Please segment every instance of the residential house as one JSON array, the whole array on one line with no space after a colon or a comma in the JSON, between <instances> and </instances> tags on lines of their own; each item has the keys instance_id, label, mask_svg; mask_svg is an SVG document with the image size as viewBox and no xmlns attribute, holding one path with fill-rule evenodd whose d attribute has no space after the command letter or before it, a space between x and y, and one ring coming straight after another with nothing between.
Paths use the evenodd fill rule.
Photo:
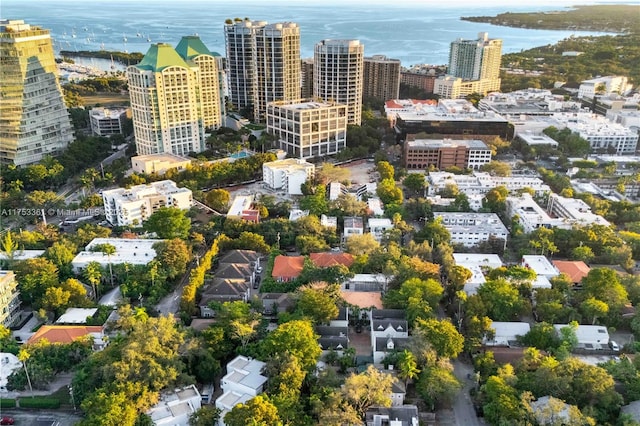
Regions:
<instances>
[{"instance_id":1,"label":"residential house","mask_svg":"<svg viewBox=\"0 0 640 426\"><path fill-rule=\"evenodd\" d=\"M189 417L201 408L202 404L202 398L196 386L193 384L182 389L178 389L173 392L162 395L159 402L146 413L152 421L155 426L190 426Z\"/></svg>"},{"instance_id":2,"label":"residential house","mask_svg":"<svg viewBox=\"0 0 640 426\"><path fill-rule=\"evenodd\" d=\"M369 231L379 243L383 238L386 232L394 228L394 226L390 218L368 218L368 223Z\"/></svg>"},{"instance_id":3,"label":"residential house","mask_svg":"<svg viewBox=\"0 0 640 426\"><path fill-rule=\"evenodd\" d=\"M304 217L310 216L309 215L309 210L293 209L291 209L289 215L289 220L293 222L294 222Z\"/></svg>"},{"instance_id":4,"label":"residential house","mask_svg":"<svg viewBox=\"0 0 640 426\"><path fill-rule=\"evenodd\" d=\"M561 274L563 273L568 276L571 282L575 284L580 284L583 278L587 276L591 268L587 264L582 261L555 260L552 262L555 267Z\"/></svg>"},{"instance_id":5,"label":"residential house","mask_svg":"<svg viewBox=\"0 0 640 426\"><path fill-rule=\"evenodd\" d=\"M344 228L343 234L345 239L353 235L360 235L364 234L364 223L362 217L344 217Z\"/></svg>"},{"instance_id":6,"label":"residential house","mask_svg":"<svg viewBox=\"0 0 640 426\"><path fill-rule=\"evenodd\" d=\"M406 319L406 314L404 310L386 309L375 309L370 311L371 340L374 356L374 363L380 363L386 354L395 350L408 344L408 322Z\"/></svg>"},{"instance_id":7,"label":"residential house","mask_svg":"<svg viewBox=\"0 0 640 426\"><path fill-rule=\"evenodd\" d=\"M606 327L597 325L578 325L578 326L575 332L578 342L577 349L593 350L599 350L608 349L609 339L608 331ZM570 326L567 324L553 324L558 334L562 328Z\"/></svg>"},{"instance_id":8,"label":"residential house","mask_svg":"<svg viewBox=\"0 0 640 426\"><path fill-rule=\"evenodd\" d=\"M315 330L319 337L318 342L325 356L327 354L332 350L342 355L343 351L349 347L348 331L348 327L317 326L316 325Z\"/></svg>"},{"instance_id":9,"label":"residential house","mask_svg":"<svg viewBox=\"0 0 640 426\"><path fill-rule=\"evenodd\" d=\"M301 273L304 267L305 256L287 256L279 255L275 257L272 273L272 277L279 282L287 282L296 279Z\"/></svg>"},{"instance_id":10,"label":"residential house","mask_svg":"<svg viewBox=\"0 0 640 426\"><path fill-rule=\"evenodd\" d=\"M523 322L502 322L494 321L490 324L495 336L491 339L485 339L482 343L486 346L505 346L510 347L517 344L518 336L523 336L530 331L530 324Z\"/></svg>"},{"instance_id":11,"label":"residential house","mask_svg":"<svg viewBox=\"0 0 640 426\"><path fill-rule=\"evenodd\" d=\"M403 406L379 407L370 407L366 413L366 426L418 426L419 422L418 408L414 405L401 405Z\"/></svg>"},{"instance_id":12,"label":"residential house","mask_svg":"<svg viewBox=\"0 0 640 426\"><path fill-rule=\"evenodd\" d=\"M219 265L226 264L247 264L252 266L255 270L259 265L260 257L257 252L250 250L231 250L220 257L219 261Z\"/></svg>"},{"instance_id":13,"label":"residential house","mask_svg":"<svg viewBox=\"0 0 640 426\"><path fill-rule=\"evenodd\" d=\"M338 316L330 321L330 326L333 327L348 327L349 325L349 309L346 307L339 307L339 311Z\"/></svg>"},{"instance_id":14,"label":"residential house","mask_svg":"<svg viewBox=\"0 0 640 426\"><path fill-rule=\"evenodd\" d=\"M533 255L522 255L521 266L534 271L538 276L543 276L549 279L559 275L559 271L545 256Z\"/></svg>"},{"instance_id":15,"label":"residential house","mask_svg":"<svg viewBox=\"0 0 640 426\"><path fill-rule=\"evenodd\" d=\"M50 343L54 344L58 343L63 344L69 344L76 340L88 337L92 339L93 343L93 349L97 351L104 349L108 343L102 326L77 326L55 325L43 325L28 339L27 344L32 344L40 342L42 340L46 340Z\"/></svg>"},{"instance_id":16,"label":"residential house","mask_svg":"<svg viewBox=\"0 0 640 426\"><path fill-rule=\"evenodd\" d=\"M242 301L247 302L250 297L250 287L245 280L241 279L215 278L212 280L206 280L203 293L199 305L201 317L210 318L215 316L215 311L209 307L211 302L217 302L221 303L235 301Z\"/></svg>"},{"instance_id":17,"label":"residential house","mask_svg":"<svg viewBox=\"0 0 640 426\"><path fill-rule=\"evenodd\" d=\"M244 402L260 394L264 391L264 386L268 379L262 373L266 364L261 361L239 355L227 364L227 373L221 380L221 387L223 394L216 399L215 407L221 410L219 424L217 425L224 426L224 416L236 405Z\"/></svg>"},{"instance_id":18,"label":"residential house","mask_svg":"<svg viewBox=\"0 0 640 426\"><path fill-rule=\"evenodd\" d=\"M263 308L263 315L276 315L280 312L285 312L294 307L295 303L291 293L263 293L261 297Z\"/></svg>"},{"instance_id":19,"label":"residential house","mask_svg":"<svg viewBox=\"0 0 640 426\"><path fill-rule=\"evenodd\" d=\"M56 324L63 325L86 324L88 318L92 318L97 313L98 309L96 308L68 308L63 315L62 315L56 320Z\"/></svg>"},{"instance_id":20,"label":"residential house","mask_svg":"<svg viewBox=\"0 0 640 426\"><path fill-rule=\"evenodd\" d=\"M311 253L309 257L314 266L321 268L326 268L339 265L342 265L348 268L350 268L354 261L353 255L346 253L341 253L324 252L320 253Z\"/></svg>"},{"instance_id":21,"label":"residential house","mask_svg":"<svg viewBox=\"0 0 640 426\"><path fill-rule=\"evenodd\" d=\"M220 263L214 274L216 278L230 279L232 280L243 279L248 285L252 286L255 280L255 266L245 263Z\"/></svg>"}]
</instances>

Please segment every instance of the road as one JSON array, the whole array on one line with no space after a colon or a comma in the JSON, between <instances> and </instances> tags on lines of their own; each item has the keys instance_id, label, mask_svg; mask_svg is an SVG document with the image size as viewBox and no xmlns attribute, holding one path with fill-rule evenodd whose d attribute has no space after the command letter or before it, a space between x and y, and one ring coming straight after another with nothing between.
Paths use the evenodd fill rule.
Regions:
<instances>
[{"instance_id":1,"label":"road","mask_svg":"<svg viewBox=\"0 0 640 426\"><path fill-rule=\"evenodd\" d=\"M164 316L177 313L179 309L180 300L185 286L188 284L191 270L198 264L194 259L188 266L186 271L177 287L170 293L162 299L160 301L156 306L157 311ZM202 256L201 252L200 256Z\"/></svg>"},{"instance_id":2,"label":"road","mask_svg":"<svg viewBox=\"0 0 640 426\"><path fill-rule=\"evenodd\" d=\"M463 385L463 387L457 397L453 405L453 409L455 416L457 426L479 426L485 424L483 420L477 417L469 392L475 385L475 381L468 378L469 373L473 377L474 373L473 368L459 360L453 361L454 370L454 374Z\"/></svg>"},{"instance_id":3,"label":"road","mask_svg":"<svg viewBox=\"0 0 640 426\"><path fill-rule=\"evenodd\" d=\"M82 419L82 417L76 414L59 410L43 410L29 411L17 409L2 409L2 416L11 416L15 421L15 426L71 426L79 423Z\"/></svg>"}]
</instances>

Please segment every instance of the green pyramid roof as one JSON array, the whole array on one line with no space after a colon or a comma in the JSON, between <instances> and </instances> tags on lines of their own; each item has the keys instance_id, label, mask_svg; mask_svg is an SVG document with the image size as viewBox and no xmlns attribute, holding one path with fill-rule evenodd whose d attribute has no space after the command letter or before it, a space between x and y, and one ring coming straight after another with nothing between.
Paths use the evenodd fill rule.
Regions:
<instances>
[{"instance_id":1,"label":"green pyramid roof","mask_svg":"<svg viewBox=\"0 0 640 426\"><path fill-rule=\"evenodd\" d=\"M177 66L186 68L190 67L181 56L174 49L170 44L160 43L151 45L151 46L140 63L136 65L139 69L150 70L155 72L159 72L168 67L173 66Z\"/></svg>"},{"instance_id":2,"label":"green pyramid roof","mask_svg":"<svg viewBox=\"0 0 640 426\"><path fill-rule=\"evenodd\" d=\"M175 49L182 58L186 60L190 60L195 57L203 54L213 56L212 54L204 44L198 36L183 36Z\"/></svg>"}]
</instances>

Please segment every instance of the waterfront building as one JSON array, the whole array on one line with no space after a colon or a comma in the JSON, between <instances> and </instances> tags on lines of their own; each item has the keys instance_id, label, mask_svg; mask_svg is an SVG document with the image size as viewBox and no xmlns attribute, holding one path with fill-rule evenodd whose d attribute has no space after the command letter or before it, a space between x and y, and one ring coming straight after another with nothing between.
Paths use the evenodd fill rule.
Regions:
<instances>
[{"instance_id":1,"label":"waterfront building","mask_svg":"<svg viewBox=\"0 0 640 426\"><path fill-rule=\"evenodd\" d=\"M190 209L193 204L192 191L187 188L179 188L171 179L134 186L128 189L120 188L103 191L102 195L106 220L114 226L139 226L161 207L174 207L184 210Z\"/></svg>"},{"instance_id":2,"label":"waterfront building","mask_svg":"<svg viewBox=\"0 0 640 426\"><path fill-rule=\"evenodd\" d=\"M290 195L302 195L301 186L309 179L313 177L315 170L315 165L304 160L291 158L269 162L263 164L263 182L270 188L274 190L283 190Z\"/></svg>"},{"instance_id":3,"label":"waterfront building","mask_svg":"<svg viewBox=\"0 0 640 426\"><path fill-rule=\"evenodd\" d=\"M348 106L327 102L319 102L307 99L305 100L272 102L267 105L267 131L276 136L279 148L284 150L292 157L303 159L337 154L346 147L347 112Z\"/></svg>"},{"instance_id":4,"label":"waterfront building","mask_svg":"<svg viewBox=\"0 0 640 426\"><path fill-rule=\"evenodd\" d=\"M473 90L484 95L491 91L496 91L500 89L500 70L502 50L502 39L489 39L487 32L481 32L475 40L458 39L451 43L449 58L449 63L447 75L455 79L445 79L447 84L438 85L438 79L435 83L434 92L443 96L454 98L467 95L466 90ZM451 91L460 90L457 96L449 96L444 93L439 93L439 90L447 89ZM477 86L465 84L467 82L478 82Z\"/></svg>"},{"instance_id":5,"label":"waterfront building","mask_svg":"<svg viewBox=\"0 0 640 426\"><path fill-rule=\"evenodd\" d=\"M399 98L400 76L401 62L397 59L390 59L383 55L374 55L373 57L364 57L363 92L363 98L374 98L383 101Z\"/></svg>"},{"instance_id":6,"label":"waterfront building","mask_svg":"<svg viewBox=\"0 0 640 426\"><path fill-rule=\"evenodd\" d=\"M404 153L403 160L405 168L416 170L425 170L434 165L437 169L445 169L452 166L458 167L462 169L470 169L477 170L483 165L491 162L491 149L483 142L479 140L428 139L410 140L414 138L409 138L404 144Z\"/></svg>"},{"instance_id":7,"label":"waterfront building","mask_svg":"<svg viewBox=\"0 0 640 426\"><path fill-rule=\"evenodd\" d=\"M36 163L49 155L59 156L73 139L73 130L68 112L65 105L62 90L59 82L52 41L49 30L27 24L22 20L9 20L1 19L0 24L0 101L0 163L13 164L20 166Z\"/></svg>"},{"instance_id":8,"label":"waterfront building","mask_svg":"<svg viewBox=\"0 0 640 426\"><path fill-rule=\"evenodd\" d=\"M237 110L251 108L255 121L264 121L267 102L279 100L293 100L301 97L300 29L296 23L288 22L269 24L264 21L241 20L225 24L225 39L227 54L227 71L231 102Z\"/></svg>"},{"instance_id":9,"label":"waterfront building","mask_svg":"<svg viewBox=\"0 0 640 426\"><path fill-rule=\"evenodd\" d=\"M196 35L182 38L176 49L165 43L153 44L149 49L139 64L127 68L127 75L137 152L141 155L164 153L186 156L192 152L202 152L205 148L205 129L218 129L222 122L219 93L219 77L216 59Z\"/></svg>"},{"instance_id":10,"label":"waterfront building","mask_svg":"<svg viewBox=\"0 0 640 426\"><path fill-rule=\"evenodd\" d=\"M89 111L89 115L91 130L94 135L101 136L109 136L115 134L122 134L124 121L126 118L126 108L115 108L111 109L107 108L93 108Z\"/></svg>"},{"instance_id":11,"label":"waterfront building","mask_svg":"<svg viewBox=\"0 0 640 426\"><path fill-rule=\"evenodd\" d=\"M19 296L19 292L15 275L13 271L0 271L0 324L8 328L12 325L17 318L20 310L20 306L21 302Z\"/></svg>"},{"instance_id":12,"label":"waterfront building","mask_svg":"<svg viewBox=\"0 0 640 426\"><path fill-rule=\"evenodd\" d=\"M327 102L335 102L347 105L347 124L361 125L363 86L364 58L364 45L358 40L323 40L315 45L314 54L314 68L313 72L314 84L314 97L319 98Z\"/></svg>"}]
</instances>

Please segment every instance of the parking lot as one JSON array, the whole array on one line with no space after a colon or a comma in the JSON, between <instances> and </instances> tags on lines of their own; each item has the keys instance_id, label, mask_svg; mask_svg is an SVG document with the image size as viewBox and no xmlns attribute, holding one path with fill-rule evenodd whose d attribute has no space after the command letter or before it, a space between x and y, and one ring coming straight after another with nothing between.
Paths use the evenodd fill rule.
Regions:
<instances>
[{"instance_id":1,"label":"parking lot","mask_svg":"<svg viewBox=\"0 0 640 426\"><path fill-rule=\"evenodd\" d=\"M13 418L16 426L71 426L79 423L82 419L82 417L73 413L58 411L47 411L39 410L36 412L17 410L12 410L2 409L2 417L7 416Z\"/></svg>"}]
</instances>

